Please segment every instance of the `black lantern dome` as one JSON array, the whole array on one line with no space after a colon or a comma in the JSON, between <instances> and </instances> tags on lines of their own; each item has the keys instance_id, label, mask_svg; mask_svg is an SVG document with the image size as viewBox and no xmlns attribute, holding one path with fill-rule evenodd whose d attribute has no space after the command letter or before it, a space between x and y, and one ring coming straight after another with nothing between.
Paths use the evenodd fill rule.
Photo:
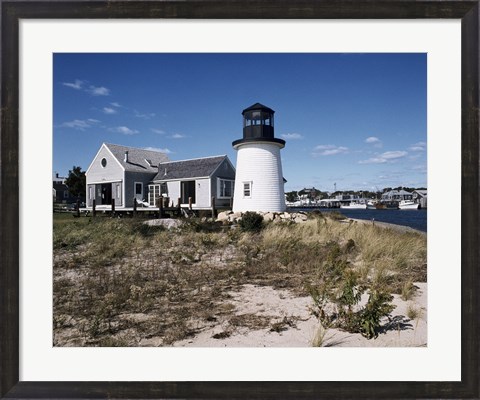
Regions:
<instances>
[{"instance_id":1,"label":"black lantern dome","mask_svg":"<svg viewBox=\"0 0 480 400\"><path fill-rule=\"evenodd\" d=\"M274 110L259 103L255 103L255 104L243 110L242 114L243 116L243 139L236 140L231 144L235 147L243 143L258 142L272 142L277 143L283 146L285 145L285 140L274 138Z\"/></svg>"}]
</instances>

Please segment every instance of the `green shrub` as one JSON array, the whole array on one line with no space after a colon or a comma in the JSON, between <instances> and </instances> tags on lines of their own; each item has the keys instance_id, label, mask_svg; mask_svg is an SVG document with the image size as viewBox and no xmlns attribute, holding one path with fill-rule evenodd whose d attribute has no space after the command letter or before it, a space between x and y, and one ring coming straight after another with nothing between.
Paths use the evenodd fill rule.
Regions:
<instances>
[{"instance_id":1,"label":"green shrub","mask_svg":"<svg viewBox=\"0 0 480 400\"><path fill-rule=\"evenodd\" d=\"M259 232L263 227L263 216L257 213L248 211L248 212L244 213L241 220L240 220L239 224L242 230L248 232Z\"/></svg>"},{"instance_id":2,"label":"green shrub","mask_svg":"<svg viewBox=\"0 0 480 400\"><path fill-rule=\"evenodd\" d=\"M395 306L389 303L393 300L393 296L385 292L374 290L369 293L369 298L365 307L360 311L359 315L361 327L361 334L369 339L378 337L378 330L380 327L380 321L382 317L388 316L395 307Z\"/></svg>"},{"instance_id":3,"label":"green shrub","mask_svg":"<svg viewBox=\"0 0 480 400\"><path fill-rule=\"evenodd\" d=\"M308 285L307 287L315 306L313 312L322 325L335 327L353 333L360 333L368 339L377 338L380 326L380 322L383 317L388 316L395 307L391 303L393 296L378 287L375 282L369 284L361 281L359 272L353 269L345 258L338 243L332 242L327 243L328 252L323 266L318 272L316 285ZM361 300L362 294L369 288L369 298L367 304L359 310L355 310ZM336 305L333 311L329 305Z\"/></svg>"},{"instance_id":4,"label":"green shrub","mask_svg":"<svg viewBox=\"0 0 480 400\"><path fill-rule=\"evenodd\" d=\"M204 218L188 218L183 221L182 230L184 232L207 233L213 233L222 231L222 223L209 220L205 220Z\"/></svg>"}]
</instances>

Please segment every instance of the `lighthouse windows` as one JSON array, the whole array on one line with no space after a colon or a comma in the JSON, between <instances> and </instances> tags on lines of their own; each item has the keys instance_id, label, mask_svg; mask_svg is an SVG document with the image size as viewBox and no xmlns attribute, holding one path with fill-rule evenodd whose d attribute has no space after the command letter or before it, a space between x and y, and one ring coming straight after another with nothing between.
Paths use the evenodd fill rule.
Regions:
<instances>
[{"instance_id":1,"label":"lighthouse windows","mask_svg":"<svg viewBox=\"0 0 480 400\"><path fill-rule=\"evenodd\" d=\"M243 182L243 197L246 198L251 198L251 194L252 182L250 181L248 182Z\"/></svg>"},{"instance_id":2,"label":"lighthouse windows","mask_svg":"<svg viewBox=\"0 0 480 400\"><path fill-rule=\"evenodd\" d=\"M264 125L273 127L273 115L269 113L265 112L256 111L245 114L244 119L244 127Z\"/></svg>"}]
</instances>

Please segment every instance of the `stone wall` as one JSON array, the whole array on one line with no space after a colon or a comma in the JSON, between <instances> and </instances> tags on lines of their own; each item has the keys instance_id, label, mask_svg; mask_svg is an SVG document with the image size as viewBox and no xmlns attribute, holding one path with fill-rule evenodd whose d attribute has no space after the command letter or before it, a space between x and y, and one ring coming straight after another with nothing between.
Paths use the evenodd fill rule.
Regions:
<instances>
[{"instance_id":1,"label":"stone wall","mask_svg":"<svg viewBox=\"0 0 480 400\"><path fill-rule=\"evenodd\" d=\"M305 222L308 218L307 214L303 212L287 213L289 212L256 212L263 216L264 221L283 222L289 222L289 221L297 223ZM237 223L242 217L244 213L242 212L225 211L218 214L217 221L228 223Z\"/></svg>"}]
</instances>

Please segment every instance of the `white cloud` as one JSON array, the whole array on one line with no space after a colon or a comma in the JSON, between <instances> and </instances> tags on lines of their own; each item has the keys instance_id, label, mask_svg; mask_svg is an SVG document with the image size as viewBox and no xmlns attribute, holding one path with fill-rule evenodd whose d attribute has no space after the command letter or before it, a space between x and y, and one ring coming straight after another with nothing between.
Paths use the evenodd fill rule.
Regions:
<instances>
[{"instance_id":1,"label":"white cloud","mask_svg":"<svg viewBox=\"0 0 480 400\"><path fill-rule=\"evenodd\" d=\"M107 96L110 94L110 90L108 88L101 86L103 87L100 87L90 86L88 90L87 90L91 95L96 96Z\"/></svg>"},{"instance_id":2,"label":"white cloud","mask_svg":"<svg viewBox=\"0 0 480 400\"><path fill-rule=\"evenodd\" d=\"M412 145L409 149L409 150L414 151L425 151L426 149L426 143L424 142L419 142L417 143Z\"/></svg>"},{"instance_id":3,"label":"white cloud","mask_svg":"<svg viewBox=\"0 0 480 400\"><path fill-rule=\"evenodd\" d=\"M149 119L155 116L155 113L140 113L139 111L135 110L134 111L135 117L145 119Z\"/></svg>"},{"instance_id":4,"label":"white cloud","mask_svg":"<svg viewBox=\"0 0 480 400\"><path fill-rule=\"evenodd\" d=\"M295 133L285 133L287 134L282 134L281 137L286 140L296 140L303 139L303 136L301 134Z\"/></svg>"},{"instance_id":5,"label":"white cloud","mask_svg":"<svg viewBox=\"0 0 480 400\"><path fill-rule=\"evenodd\" d=\"M84 87L84 85L88 82L77 79L72 83L70 82L63 82L62 84L65 86L72 88L76 90L81 90L95 96L106 96L110 95L110 89L107 88L102 86L98 87L91 85L88 87ZM117 104L119 103L114 103Z\"/></svg>"},{"instance_id":6,"label":"white cloud","mask_svg":"<svg viewBox=\"0 0 480 400\"><path fill-rule=\"evenodd\" d=\"M81 90L83 88L83 84L84 82L82 80L76 79L74 83L64 82L62 83L63 85L77 90Z\"/></svg>"},{"instance_id":7,"label":"white cloud","mask_svg":"<svg viewBox=\"0 0 480 400\"><path fill-rule=\"evenodd\" d=\"M164 135L166 132L160 129L152 128L151 127L151 131L155 133L160 135Z\"/></svg>"},{"instance_id":8,"label":"white cloud","mask_svg":"<svg viewBox=\"0 0 480 400\"><path fill-rule=\"evenodd\" d=\"M379 148L383 147L382 141L379 138L372 136L365 139L365 143L373 145L375 148Z\"/></svg>"},{"instance_id":9,"label":"white cloud","mask_svg":"<svg viewBox=\"0 0 480 400\"><path fill-rule=\"evenodd\" d=\"M174 134L170 136L169 137L169 138L176 139L181 139L186 137L185 135L177 133Z\"/></svg>"},{"instance_id":10,"label":"white cloud","mask_svg":"<svg viewBox=\"0 0 480 400\"><path fill-rule=\"evenodd\" d=\"M146 147L143 149L147 150L161 152L167 154L172 154L172 151L167 148L162 148L150 147Z\"/></svg>"},{"instance_id":11,"label":"white cloud","mask_svg":"<svg viewBox=\"0 0 480 400\"><path fill-rule=\"evenodd\" d=\"M316 156L326 156L349 153L348 152L348 148L343 146L329 145L317 145L313 150L313 155Z\"/></svg>"},{"instance_id":12,"label":"white cloud","mask_svg":"<svg viewBox=\"0 0 480 400\"><path fill-rule=\"evenodd\" d=\"M372 137L369 137L365 139L365 143L367 143L371 144L380 142L380 140L376 137L370 136Z\"/></svg>"},{"instance_id":13,"label":"white cloud","mask_svg":"<svg viewBox=\"0 0 480 400\"><path fill-rule=\"evenodd\" d=\"M140 132L137 130L133 130L125 126L119 126L117 127L108 129L110 130L110 131L123 134L126 135L130 135L137 134Z\"/></svg>"},{"instance_id":14,"label":"white cloud","mask_svg":"<svg viewBox=\"0 0 480 400\"><path fill-rule=\"evenodd\" d=\"M104 107L103 110L104 113L107 114L116 114L117 112L114 108L106 107Z\"/></svg>"},{"instance_id":15,"label":"white cloud","mask_svg":"<svg viewBox=\"0 0 480 400\"><path fill-rule=\"evenodd\" d=\"M99 122L101 122L95 119L88 119L84 120L74 119L76 120L65 122L59 126L65 128L70 128L80 130L84 130L90 128L94 125Z\"/></svg>"},{"instance_id":16,"label":"white cloud","mask_svg":"<svg viewBox=\"0 0 480 400\"><path fill-rule=\"evenodd\" d=\"M122 107L119 103L115 102L113 102L109 104L112 105L114 107L118 108Z\"/></svg>"},{"instance_id":17,"label":"white cloud","mask_svg":"<svg viewBox=\"0 0 480 400\"><path fill-rule=\"evenodd\" d=\"M408 153L405 151L389 151L382 153L382 157L388 160L390 159L394 159L403 157L407 155Z\"/></svg>"},{"instance_id":18,"label":"white cloud","mask_svg":"<svg viewBox=\"0 0 480 400\"><path fill-rule=\"evenodd\" d=\"M387 151L375 157L369 158L371 159L363 160L359 161L359 164L371 164L390 163L395 162L400 158L401 158L405 157L408 153L405 151Z\"/></svg>"}]
</instances>

